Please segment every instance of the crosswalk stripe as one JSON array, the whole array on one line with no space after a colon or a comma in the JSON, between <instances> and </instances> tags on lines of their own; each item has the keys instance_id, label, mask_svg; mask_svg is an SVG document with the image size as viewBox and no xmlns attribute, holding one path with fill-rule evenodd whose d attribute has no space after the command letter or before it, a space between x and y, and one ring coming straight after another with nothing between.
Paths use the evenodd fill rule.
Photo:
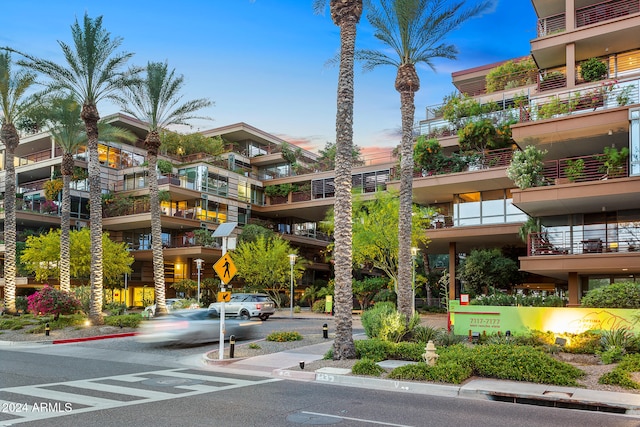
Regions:
<instances>
[{"instance_id":1,"label":"crosswalk stripe","mask_svg":"<svg viewBox=\"0 0 640 427\"><path fill-rule=\"evenodd\" d=\"M118 386L100 383L89 380L85 381L75 381L71 384L66 384L79 388L114 393L124 395L129 395L149 399L161 399L175 397L175 393L167 393L144 389L130 388L123 386Z\"/></svg>"},{"instance_id":2,"label":"crosswalk stripe","mask_svg":"<svg viewBox=\"0 0 640 427\"><path fill-rule=\"evenodd\" d=\"M0 393L9 393L28 396L28 402L34 402L34 398L41 399L43 404L47 402L63 402L62 408L66 403L85 406L81 408L72 407L70 411L60 410L56 411L38 410L37 405L29 405L26 411L24 403L0 400L0 404L8 408L13 407L22 409L18 412L8 414L16 418L0 420L0 426L7 426L25 422L41 420L68 415L135 405L145 403L188 397L201 394L210 393L253 385L257 385L281 380L276 378L261 378L254 381L249 380L191 373L182 368L163 370L62 382L25 386L11 387L0 389ZM168 393L139 387L145 382L160 377L168 377L202 381L202 384L178 384L169 387L174 390L179 390L184 392ZM141 399L125 401L82 395L82 389L134 396ZM64 392L51 389L57 386L64 386L78 389L78 393ZM130 388L125 385L104 384L105 381L114 381L139 385Z\"/></svg>"},{"instance_id":3,"label":"crosswalk stripe","mask_svg":"<svg viewBox=\"0 0 640 427\"><path fill-rule=\"evenodd\" d=\"M94 406L111 406L115 401L110 399L105 399L97 397L88 396L84 396L76 394L49 390L40 388L36 386L25 386L23 387L16 387L11 389L11 393L22 394L31 398L35 397L47 400L75 403L83 405Z\"/></svg>"}]
</instances>

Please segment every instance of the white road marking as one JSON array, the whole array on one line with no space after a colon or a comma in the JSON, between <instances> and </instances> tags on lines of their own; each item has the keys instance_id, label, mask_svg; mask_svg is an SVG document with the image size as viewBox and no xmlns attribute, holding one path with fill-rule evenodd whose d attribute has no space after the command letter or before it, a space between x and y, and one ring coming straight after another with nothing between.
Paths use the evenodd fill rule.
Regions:
<instances>
[{"instance_id":1,"label":"white road marking","mask_svg":"<svg viewBox=\"0 0 640 427\"><path fill-rule=\"evenodd\" d=\"M313 412L301 411L300 413L312 415L325 417L342 419L359 422L370 424L382 425L386 426L399 427L415 427L410 425L382 422L373 420L357 418L341 416L337 415Z\"/></svg>"},{"instance_id":2,"label":"white road marking","mask_svg":"<svg viewBox=\"0 0 640 427\"><path fill-rule=\"evenodd\" d=\"M25 396L24 400L17 399L14 401L0 400L4 414L15 418L0 421L0 426L5 426L69 415L180 398L266 383L280 380L275 378L259 379L254 381L210 375L193 374L188 368L177 368L139 373L27 386L10 387L0 389L0 393L8 393ZM168 377L194 380L216 384L178 384L166 387L181 392L167 393L157 391L157 387L142 383L158 377ZM114 400L103 397L86 396L81 393L83 389L131 396L138 399L129 401ZM145 387L156 388L156 390L107 384L103 383L108 380L134 384L138 383ZM56 386L68 386L78 389L78 393L64 392L50 389ZM35 405L27 404L23 402L35 402ZM86 406L82 408L73 407L78 405ZM53 402L63 402L56 406Z\"/></svg>"}]
</instances>

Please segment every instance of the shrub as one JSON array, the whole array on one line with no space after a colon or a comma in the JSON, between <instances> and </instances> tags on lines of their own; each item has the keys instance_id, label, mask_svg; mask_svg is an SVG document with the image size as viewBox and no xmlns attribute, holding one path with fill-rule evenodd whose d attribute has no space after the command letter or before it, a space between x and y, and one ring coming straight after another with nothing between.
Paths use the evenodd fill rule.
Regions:
<instances>
[{"instance_id":1,"label":"shrub","mask_svg":"<svg viewBox=\"0 0 640 427\"><path fill-rule=\"evenodd\" d=\"M544 175L543 177L544 165L543 159L547 151L541 151L532 145L528 145L524 151L515 151L510 164L507 170L507 176L521 189L540 186L544 184Z\"/></svg>"},{"instance_id":2,"label":"shrub","mask_svg":"<svg viewBox=\"0 0 640 427\"><path fill-rule=\"evenodd\" d=\"M315 313L323 313L325 310L325 301L326 300L322 299L314 302L312 306L312 311Z\"/></svg>"},{"instance_id":3,"label":"shrub","mask_svg":"<svg viewBox=\"0 0 640 427\"><path fill-rule=\"evenodd\" d=\"M640 384L632 379L630 374L633 372L640 372L640 354L635 354L633 355L625 355L615 369L599 378L599 383L604 384L617 385L631 389L640 389Z\"/></svg>"},{"instance_id":4,"label":"shrub","mask_svg":"<svg viewBox=\"0 0 640 427\"><path fill-rule=\"evenodd\" d=\"M392 352L393 344L379 339L370 339L368 340L355 340L354 342L356 349L356 356L359 358L367 358L378 362L388 358L388 354Z\"/></svg>"},{"instance_id":5,"label":"shrub","mask_svg":"<svg viewBox=\"0 0 640 427\"><path fill-rule=\"evenodd\" d=\"M376 304L371 308L366 310L362 313L361 320L365 332L370 339L379 338L379 334L382 327L383 318L387 315L396 312L395 304L390 302L381 302Z\"/></svg>"},{"instance_id":6,"label":"shrub","mask_svg":"<svg viewBox=\"0 0 640 427\"><path fill-rule=\"evenodd\" d=\"M286 342L302 340L303 336L299 332L295 331L283 331L279 332L273 332L266 337L266 341L281 342Z\"/></svg>"},{"instance_id":7,"label":"shrub","mask_svg":"<svg viewBox=\"0 0 640 427\"><path fill-rule=\"evenodd\" d=\"M621 360L624 354L624 349L620 347L616 346L612 346L603 351L599 353L601 361L605 364L610 364L618 362Z\"/></svg>"},{"instance_id":8,"label":"shrub","mask_svg":"<svg viewBox=\"0 0 640 427\"><path fill-rule=\"evenodd\" d=\"M607 65L601 60L597 58L590 58L580 64L580 73L582 77L586 82L590 82L599 80L604 79L607 75Z\"/></svg>"},{"instance_id":9,"label":"shrub","mask_svg":"<svg viewBox=\"0 0 640 427\"><path fill-rule=\"evenodd\" d=\"M576 379L584 376L584 372L567 363L557 361L538 348L524 346L502 345L491 345L477 346L473 348L473 362L474 372L479 376L502 379L569 386L578 386Z\"/></svg>"},{"instance_id":10,"label":"shrub","mask_svg":"<svg viewBox=\"0 0 640 427\"><path fill-rule=\"evenodd\" d=\"M399 312L395 311L386 315L381 316L382 323L378 338L392 342L397 343L403 340L405 336L410 334L413 328L414 328L420 323L420 315L414 314L410 320L408 326L405 322L405 317Z\"/></svg>"},{"instance_id":11,"label":"shrub","mask_svg":"<svg viewBox=\"0 0 640 427\"><path fill-rule=\"evenodd\" d=\"M70 293L58 290L53 288L46 284L41 290L36 292L28 297L28 310L34 314L52 314L56 319L62 314L71 314L81 310L80 302L73 296Z\"/></svg>"},{"instance_id":12,"label":"shrub","mask_svg":"<svg viewBox=\"0 0 640 427\"><path fill-rule=\"evenodd\" d=\"M75 326L80 327L85 324L86 320L87 320L85 316L81 314L73 314L71 315L62 315L57 318L53 318L47 317L40 318L40 323L35 327L29 330L28 333L32 333L35 334L40 333L44 333L46 325L46 323L49 323L50 329L53 330L57 330Z\"/></svg>"},{"instance_id":13,"label":"shrub","mask_svg":"<svg viewBox=\"0 0 640 427\"><path fill-rule=\"evenodd\" d=\"M640 283L630 282L617 282L604 287L591 290L582 298L581 305L585 307L612 308L640 308Z\"/></svg>"},{"instance_id":14,"label":"shrub","mask_svg":"<svg viewBox=\"0 0 640 427\"><path fill-rule=\"evenodd\" d=\"M118 302L111 302L107 304L105 304L103 308L108 311L113 316L115 316L123 314L126 309L126 304Z\"/></svg>"},{"instance_id":15,"label":"shrub","mask_svg":"<svg viewBox=\"0 0 640 427\"><path fill-rule=\"evenodd\" d=\"M603 349L605 350L611 347L618 347L622 349L627 349L633 347L635 339L634 335L629 329L625 328L616 328L618 329L606 330L602 331L600 338L600 343Z\"/></svg>"},{"instance_id":16,"label":"shrub","mask_svg":"<svg viewBox=\"0 0 640 427\"><path fill-rule=\"evenodd\" d=\"M453 361L448 361L444 362L438 361L435 366L430 366L423 362L398 367L392 370L389 374L389 378L405 380L443 382L444 383L460 384L467 379L473 374L471 367L461 365Z\"/></svg>"},{"instance_id":17,"label":"shrub","mask_svg":"<svg viewBox=\"0 0 640 427\"><path fill-rule=\"evenodd\" d=\"M601 349L601 336L599 332L595 331L586 331L579 334L564 334L568 339L568 343L564 348L565 352L577 354L594 354Z\"/></svg>"},{"instance_id":18,"label":"shrub","mask_svg":"<svg viewBox=\"0 0 640 427\"><path fill-rule=\"evenodd\" d=\"M438 330L429 326L423 325L418 325L411 331L411 341L415 342L419 342L425 344L429 341L435 341L438 334Z\"/></svg>"},{"instance_id":19,"label":"shrub","mask_svg":"<svg viewBox=\"0 0 640 427\"><path fill-rule=\"evenodd\" d=\"M420 343L404 342L399 342L392 347L392 353L388 355L388 358L399 360L421 361L425 352L425 344Z\"/></svg>"},{"instance_id":20,"label":"shrub","mask_svg":"<svg viewBox=\"0 0 640 427\"><path fill-rule=\"evenodd\" d=\"M104 319L106 325L113 326L132 328L137 328L141 322L142 318L141 314L137 313L132 313L124 315L116 315L106 316Z\"/></svg>"},{"instance_id":21,"label":"shrub","mask_svg":"<svg viewBox=\"0 0 640 427\"><path fill-rule=\"evenodd\" d=\"M16 310L24 313L28 311L28 301L26 297L22 296L17 296L15 300Z\"/></svg>"},{"instance_id":22,"label":"shrub","mask_svg":"<svg viewBox=\"0 0 640 427\"><path fill-rule=\"evenodd\" d=\"M355 375L380 376L384 369L378 365L373 360L366 358L362 358L353 365L352 369L352 373Z\"/></svg>"}]
</instances>

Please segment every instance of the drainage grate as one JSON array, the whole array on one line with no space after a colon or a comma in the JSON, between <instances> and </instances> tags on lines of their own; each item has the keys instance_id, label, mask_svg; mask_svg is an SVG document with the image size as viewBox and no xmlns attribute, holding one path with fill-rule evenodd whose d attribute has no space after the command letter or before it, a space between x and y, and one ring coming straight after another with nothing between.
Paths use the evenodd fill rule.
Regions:
<instances>
[{"instance_id":1,"label":"drainage grate","mask_svg":"<svg viewBox=\"0 0 640 427\"><path fill-rule=\"evenodd\" d=\"M626 408L592 404L584 404L559 400L524 398L513 396L494 394L489 394L490 398L495 401L522 404L569 409L589 411L613 413L622 414L626 414Z\"/></svg>"}]
</instances>

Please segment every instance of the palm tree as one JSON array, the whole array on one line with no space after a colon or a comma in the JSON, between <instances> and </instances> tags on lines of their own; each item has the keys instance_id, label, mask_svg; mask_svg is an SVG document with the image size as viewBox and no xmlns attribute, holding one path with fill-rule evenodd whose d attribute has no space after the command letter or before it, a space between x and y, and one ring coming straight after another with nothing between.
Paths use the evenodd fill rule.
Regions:
<instances>
[{"instance_id":1,"label":"palm tree","mask_svg":"<svg viewBox=\"0 0 640 427\"><path fill-rule=\"evenodd\" d=\"M195 116L195 112L212 104L209 100L203 98L182 103L180 92L184 86L184 76L176 75L174 70L169 71L167 63L149 62L146 68L146 77L140 80L125 91L125 97L118 100L124 111L144 122L148 123L148 132L144 143L147 151L151 221L151 236L155 290L156 314L166 314L164 266L164 262L161 235L161 217L157 173L156 169L158 152L161 142L159 132L167 126L185 124L191 119L205 117Z\"/></svg>"},{"instance_id":2,"label":"palm tree","mask_svg":"<svg viewBox=\"0 0 640 427\"><path fill-rule=\"evenodd\" d=\"M5 170L5 193L4 202L5 214L4 229L5 249L4 272L4 289L5 295L4 302L6 313L16 313L15 299L16 295L16 185L14 160L15 150L19 143L19 135L14 125L32 102L25 95L28 89L35 83L36 75L25 70L19 70L13 73L10 52L2 52L0 56L0 101L3 115L0 133L0 140L5 146L4 166Z\"/></svg>"},{"instance_id":3,"label":"palm tree","mask_svg":"<svg viewBox=\"0 0 640 427\"><path fill-rule=\"evenodd\" d=\"M465 1L459 1L452 4L447 0L381 0L367 4L368 11L367 17L374 30L375 35L385 46L384 50L364 50L356 52L356 58L364 61L364 69L369 70L381 65L390 65L398 68L394 88L400 93L402 134L400 160L401 179L400 186L398 269L398 309L408 321L412 315L412 269L411 246L412 215L413 143L413 127L415 111L415 94L421 87L415 64L424 63L435 70L432 60L436 58L455 59L457 54L455 46L443 42L444 38L464 22L484 11L491 2L481 1L470 9L462 10Z\"/></svg>"},{"instance_id":4,"label":"palm tree","mask_svg":"<svg viewBox=\"0 0 640 427\"><path fill-rule=\"evenodd\" d=\"M336 335L333 352L334 360L351 359L356 357L355 347L352 334L352 316L353 302L352 279L352 196L351 192L353 151L354 59L356 36L356 26L360 19L363 8L363 0L330 0L330 12L334 24L340 28L340 62L338 82L336 125L335 193L335 224L334 228L335 250L335 301ZM314 6L316 11L324 10L325 0L316 0Z\"/></svg>"},{"instance_id":5,"label":"palm tree","mask_svg":"<svg viewBox=\"0 0 640 427\"><path fill-rule=\"evenodd\" d=\"M79 147L87 143L87 137L81 117L81 108L72 95L62 98L58 97L51 99L48 119L52 125L51 134L54 142L60 146L63 151L63 156L61 168L61 173L63 181L61 204L60 268L60 289L70 291L70 182L73 175L75 162L73 155ZM131 142L136 141L136 136L129 131L99 121L98 126L100 137L103 141L125 140Z\"/></svg>"},{"instance_id":6,"label":"palm tree","mask_svg":"<svg viewBox=\"0 0 640 427\"><path fill-rule=\"evenodd\" d=\"M116 53L123 40L118 37L112 38L110 33L103 28L101 15L93 20L85 13L82 26L77 20L71 27L73 46L58 41L64 55L66 67L51 61L38 58L25 53L21 53L27 60L20 63L49 77L52 81L47 85L52 89L69 91L82 106L81 117L85 125L89 155L88 168L90 192L91 272L90 280L91 288L91 302L89 316L93 324L103 324L102 306L103 292L103 262L100 164L98 158L98 123L100 118L97 103L101 100L114 97L116 93L134 81L139 70L133 67L124 72L123 68L133 53Z\"/></svg>"}]
</instances>

